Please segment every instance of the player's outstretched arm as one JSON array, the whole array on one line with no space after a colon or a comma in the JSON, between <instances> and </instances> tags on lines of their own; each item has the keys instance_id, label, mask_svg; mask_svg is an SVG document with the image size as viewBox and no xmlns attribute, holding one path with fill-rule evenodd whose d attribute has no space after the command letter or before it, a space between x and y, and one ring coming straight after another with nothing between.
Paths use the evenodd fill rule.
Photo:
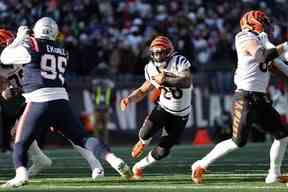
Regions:
<instances>
[{"instance_id":1,"label":"player's outstretched arm","mask_svg":"<svg viewBox=\"0 0 288 192\"><path fill-rule=\"evenodd\" d=\"M138 102L142 100L153 87L153 86L149 81L145 81L139 88L133 91L130 95L125 98L123 98L120 102L120 107L122 111L126 110L126 107L127 109L129 103L134 102Z\"/></svg>"},{"instance_id":2,"label":"player's outstretched arm","mask_svg":"<svg viewBox=\"0 0 288 192\"><path fill-rule=\"evenodd\" d=\"M0 59L3 64L9 65L13 64L14 65L21 64L25 64L30 62L31 60L31 56L28 51L23 45L29 36L29 33L30 29L26 26L20 26L18 29L16 38L15 38L13 42L4 49L1 54Z\"/></svg>"}]
</instances>

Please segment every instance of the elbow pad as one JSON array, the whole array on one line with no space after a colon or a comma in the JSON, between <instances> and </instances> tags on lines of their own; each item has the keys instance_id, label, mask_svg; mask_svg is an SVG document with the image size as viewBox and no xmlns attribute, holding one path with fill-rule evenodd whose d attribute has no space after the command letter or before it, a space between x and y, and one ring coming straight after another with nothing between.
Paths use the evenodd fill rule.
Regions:
<instances>
[{"instance_id":1,"label":"elbow pad","mask_svg":"<svg viewBox=\"0 0 288 192\"><path fill-rule=\"evenodd\" d=\"M279 57L279 54L276 48L272 48L270 49L266 49L265 52L265 63L267 63L273 60L278 57Z\"/></svg>"}]
</instances>

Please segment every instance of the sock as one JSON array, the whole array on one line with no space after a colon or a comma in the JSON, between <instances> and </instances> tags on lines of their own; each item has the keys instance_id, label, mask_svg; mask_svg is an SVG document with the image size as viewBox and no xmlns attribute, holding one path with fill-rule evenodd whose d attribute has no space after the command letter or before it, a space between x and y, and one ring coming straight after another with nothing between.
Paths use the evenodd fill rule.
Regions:
<instances>
[{"instance_id":1,"label":"sock","mask_svg":"<svg viewBox=\"0 0 288 192\"><path fill-rule=\"evenodd\" d=\"M104 158L114 169L118 169L119 165L124 162L123 161L123 160L119 158L114 154L111 152L107 152L104 157Z\"/></svg>"},{"instance_id":2,"label":"sock","mask_svg":"<svg viewBox=\"0 0 288 192\"><path fill-rule=\"evenodd\" d=\"M139 137L139 141L140 140L142 144L149 145L150 141L151 143L152 138L147 139L145 140Z\"/></svg>"},{"instance_id":3,"label":"sock","mask_svg":"<svg viewBox=\"0 0 288 192\"><path fill-rule=\"evenodd\" d=\"M288 141L288 137L285 137L285 138L278 140L275 139L271 146L270 151L270 165L269 174L274 174L278 176L282 175L281 174L281 167L282 163L285 153Z\"/></svg>"},{"instance_id":4,"label":"sock","mask_svg":"<svg viewBox=\"0 0 288 192\"><path fill-rule=\"evenodd\" d=\"M35 139L32 144L30 146L28 151L29 155L30 156L33 163L34 163L40 158L43 156L46 156L39 147L37 142Z\"/></svg>"},{"instance_id":5,"label":"sock","mask_svg":"<svg viewBox=\"0 0 288 192\"><path fill-rule=\"evenodd\" d=\"M17 168L16 169L16 177L18 177L22 178L26 180L28 180L28 172L26 168L22 166Z\"/></svg>"},{"instance_id":6,"label":"sock","mask_svg":"<svg viewBox=\"0 0 288 192\"><path fill-rule=\"evenodd\" d=\"M209 165L221 157L232 151L233 151L239 148L232 140L233 139L230 139L223 141L217 144L205 157L200 160L200 166L206 169Z\"/></svg>"},{"instance_id":7,"label":"sock","mask_svg":"<svg viewBox=\"0 0 288 192\"><path fill-rule=\"evenodd\" d=\"M104 169L101 163L100 162L95 156L92 152L84 148L79 146L72 143L73 148L81 154L83 158L87 161L90 167L92 172L96 168L103 170L104 170Z\"/></svg>"},{"instance_id":8,"label":"sock","mask_svg":"<svg viewBox=\"0 0 288 192\"><path fill-rule=\"evenodd\" d=\"M157 161L156 159L152 157L151 152L149 152L148 155L134 165L134 167L143 169L148 166L156 162Z\"/></svg>"}]
</instances>

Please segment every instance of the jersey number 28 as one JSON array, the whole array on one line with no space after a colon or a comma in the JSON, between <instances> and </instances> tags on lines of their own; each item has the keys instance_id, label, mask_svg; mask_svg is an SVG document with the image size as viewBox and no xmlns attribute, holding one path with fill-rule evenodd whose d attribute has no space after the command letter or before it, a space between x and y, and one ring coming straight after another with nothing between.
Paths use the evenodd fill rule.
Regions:
<instances>
[{"instance_id":1,"label":"jersey number 28","mask_svg":"<svg viewBox=\"0 0 288 192\"><path fill-rule=\"evenodd\" d=\"M161 92L163 89L164 93L164 98L168 100L172 99L170 98L177 99L181 99L183 95L183 93L181 89L177 88L172 88L160 87Z\"/></svg>"},{"instance_id":2,"label":"jersey number 28","mask_svg":"<svg viewBox=\"0 0 288 192\"><path fill-rule=\"evenodd\" d=\"M67 64L67 60L66 57L53 55L51 54L46 54L41 57L41 74L43 78L51 80L57 80L55 79L59 78L63 85L64 82L64 78L63 75L66 69Z\"/></svg>"}]
</instances>

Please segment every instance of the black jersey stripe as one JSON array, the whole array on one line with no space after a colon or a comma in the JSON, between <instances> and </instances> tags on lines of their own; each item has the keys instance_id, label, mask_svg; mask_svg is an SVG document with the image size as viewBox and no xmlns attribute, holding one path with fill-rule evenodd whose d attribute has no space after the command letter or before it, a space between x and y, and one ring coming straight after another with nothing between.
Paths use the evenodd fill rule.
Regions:
<instances>
[{"instance_id":1,"label":"black jersey stripe","mask_svg":"<svg viewBox=\"0 0 288 192\"><path fill-rule=\"evenodd\" d=\"M185 64L187 61L187 59L183 56L181 56L180 63L181 64Z\"/></svg>"},{"instance_id":2,"label":"black jersey stripe","mask_svg":"<svg viewBox=\"0 0 288 192\"><path fill-rule=\"evenodd\" d=\"M178 72L178 68L179 64L178 66L179 62L179 61L181 57L181 55L176 55L176 59L175 64L176 69Z\"/></svg>"},{"instance_id":3,"label":"black jersey stripe","mask_svg":"<svg viewBox=\"0 0 288 192\"><path fill-rule=\"evenodd\" d=\"M161 73L160 68L154 65L158 73Z\"/></svg>"}]
</instances>

